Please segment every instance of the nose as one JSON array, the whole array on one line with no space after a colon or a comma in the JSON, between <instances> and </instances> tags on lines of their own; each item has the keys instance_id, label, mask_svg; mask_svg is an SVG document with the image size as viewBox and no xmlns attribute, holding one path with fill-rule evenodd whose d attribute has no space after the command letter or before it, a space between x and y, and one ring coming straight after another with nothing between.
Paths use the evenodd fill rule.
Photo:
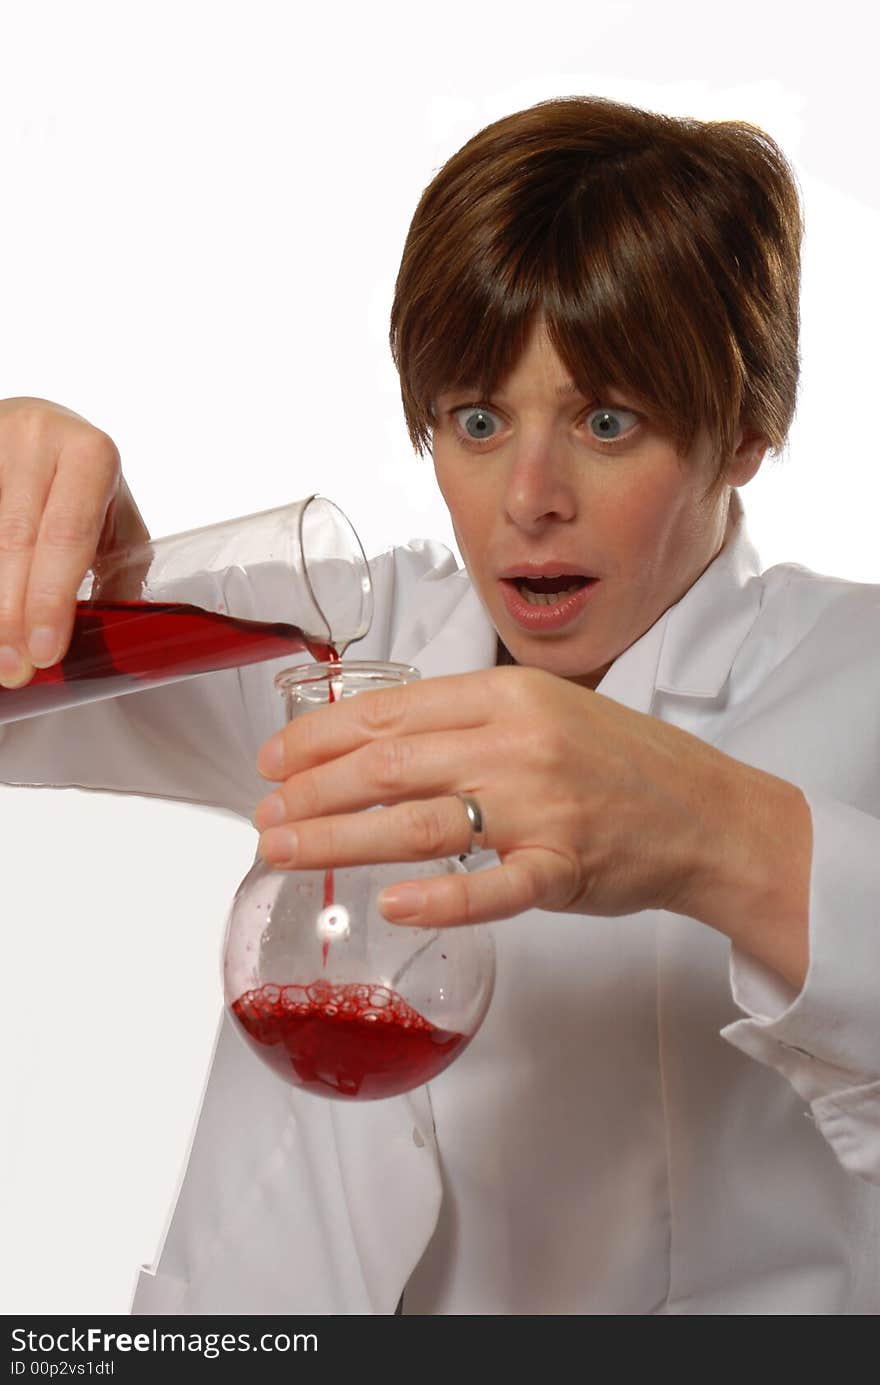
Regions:
<instances>
[{"instance_id":1,"label":"nose","mask_svg":"<svg viewBox=\"0 0 880 1385\"><path fill-rule=\"evenodd\" d=\"M551 440L535 437L529 439L522 436L511 459L505 494L505 512L508 519L519 528L527 532L540 529L549 521L569 521L577 514L577 499L569 460L562 455L562 449Z\"/></svg>"}]
</instances>

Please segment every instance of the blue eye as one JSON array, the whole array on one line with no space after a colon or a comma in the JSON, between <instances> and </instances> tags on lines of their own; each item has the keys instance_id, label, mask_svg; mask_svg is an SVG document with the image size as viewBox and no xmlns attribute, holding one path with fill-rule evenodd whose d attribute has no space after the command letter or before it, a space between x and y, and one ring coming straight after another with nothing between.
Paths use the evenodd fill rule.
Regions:
<instances>
[{"instance_id":1,"label":"blue eye","mask_svg":"<svg viewBox=\"0 0 880 1385\"><path fill-rule=\"evenodd\" d=\"M591 439L611 449L615 443L629 441L633 432L638 428L639 415L630 410L616 406L594 408L581 418L589 427ZM465 443L491 441L500 430L498 416L483 405L471 404L451 411L451 415Z\"/></svg>"},{"instance_id":2,"label":"blue eye","mask_svg":"<svg viewBox=\"0 0 880 1385\"><path fill-rule=\"evenodd\" d=\"M465 416L464 428L469 438L480 440L493 436L494 430L490 431L490 422L495 417L486 409L475 406L471 406L455 411L455 416L457 421L460 414Z\"/></svg>"},{"instance_id":3,"label":"blue eye","mask_svg":"<svg viewBox=\"0 0 880 1385\"><path fill-rule=\"evenodd\" d=\"M637 416L631 411L621 408L608 408L592 410L587 416L588 423L592 426L591 420L595 420L599 430L592 435L599 440L612 442L617 440L623 432L627 432L627 428L622 428L616 420L620 415L628 415L632 420L637 421Z\"/></svg>"}]
</instances>

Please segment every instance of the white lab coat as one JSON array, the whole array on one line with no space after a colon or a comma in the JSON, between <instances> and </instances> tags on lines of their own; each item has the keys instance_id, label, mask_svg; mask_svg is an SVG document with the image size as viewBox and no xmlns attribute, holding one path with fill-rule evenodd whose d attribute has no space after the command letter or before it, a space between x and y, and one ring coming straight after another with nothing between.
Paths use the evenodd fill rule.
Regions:
<instances>
[{"instance_id":1,"label":"white lab coat","mask_svg":"<svg viewBox=\"0 0 880 1385\"><path fill-rule=\"evenodd\" d=\"M813 812L814 852L810 889L810 971L799 995L708 927L665 911L609 919L531 912L493 926L498 955L498 984L485 1024L461 1060L428 1087L389 1101L349 1105L296 1092L256 1060L226 1018L222 1018L188 1162L155 1267L140 1270L133 1314L392 1313L406 1285L406 1313L766 1314L875 1314L880 1299L880 587L821 576L793 563L764 572L742 523L706 573L609 669L598 692L689 730L727 753L800 785ZM250 815L271 786L255 772L256 750L284 720L271 676L292 661L283 659L0 726L0 776L5 783L71 785L163 796ZM495 661L496 636L466 575L439 544L396 547L373 562L376 614L370 634L349 656L411 662L427 677L487 668ZM253 617L270 617L281 608L258 569L249 572Z\"/></svg>"}]
</instances>

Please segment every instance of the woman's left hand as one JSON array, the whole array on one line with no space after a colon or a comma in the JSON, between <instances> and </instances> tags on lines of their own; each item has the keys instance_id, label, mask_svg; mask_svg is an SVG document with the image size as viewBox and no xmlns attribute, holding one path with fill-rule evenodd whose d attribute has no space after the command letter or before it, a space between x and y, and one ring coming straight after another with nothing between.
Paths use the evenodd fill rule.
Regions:
<instances>
[{"instance_id":1,"label":"woman's left hand","mask_svg":"<svg viewBox=\"0 0 880 1385\"><path fill-rule=\"evenodd\" d=\"M384 914L395 921L437 926L494 921L532 908L610 917L657 907L700 917L706 894L719 887L719 849L730 851L738 803L744 807L754 778L769 779L682 730L541 670L503 667L362 694L311 712L292 722L262 747L256 765L263 778L284 781L272 796L295 831L295 851L288 850L284 827L272 826L265 799L254 814L263 859L271 866L312 869L442 858L467 852L472 832L459 793L473 794L482 810L487 846L498 853L498 868L397 884L380 898ZM271 747L280 747L282 760L271 763ZM392 892L402 905L388 907Z\"/></svg>"}]
</instances>

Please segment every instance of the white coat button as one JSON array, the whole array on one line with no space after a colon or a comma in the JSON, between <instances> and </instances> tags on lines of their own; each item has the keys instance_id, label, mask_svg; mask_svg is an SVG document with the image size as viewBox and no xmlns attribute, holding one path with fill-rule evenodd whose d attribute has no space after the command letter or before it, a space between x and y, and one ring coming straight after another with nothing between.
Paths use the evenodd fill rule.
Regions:
<instances>
[{"instance_id":1,"label":"white coat button","mask_svg":"<svg viewBox=\"0 0 880 1385\"><path fill-rule=\"evenodd\" d=\"M424 1147L425 1141L418 1127L413 1126L412 1134L413 1142L418 1149Z\"/></svg>"}]
</instances>

